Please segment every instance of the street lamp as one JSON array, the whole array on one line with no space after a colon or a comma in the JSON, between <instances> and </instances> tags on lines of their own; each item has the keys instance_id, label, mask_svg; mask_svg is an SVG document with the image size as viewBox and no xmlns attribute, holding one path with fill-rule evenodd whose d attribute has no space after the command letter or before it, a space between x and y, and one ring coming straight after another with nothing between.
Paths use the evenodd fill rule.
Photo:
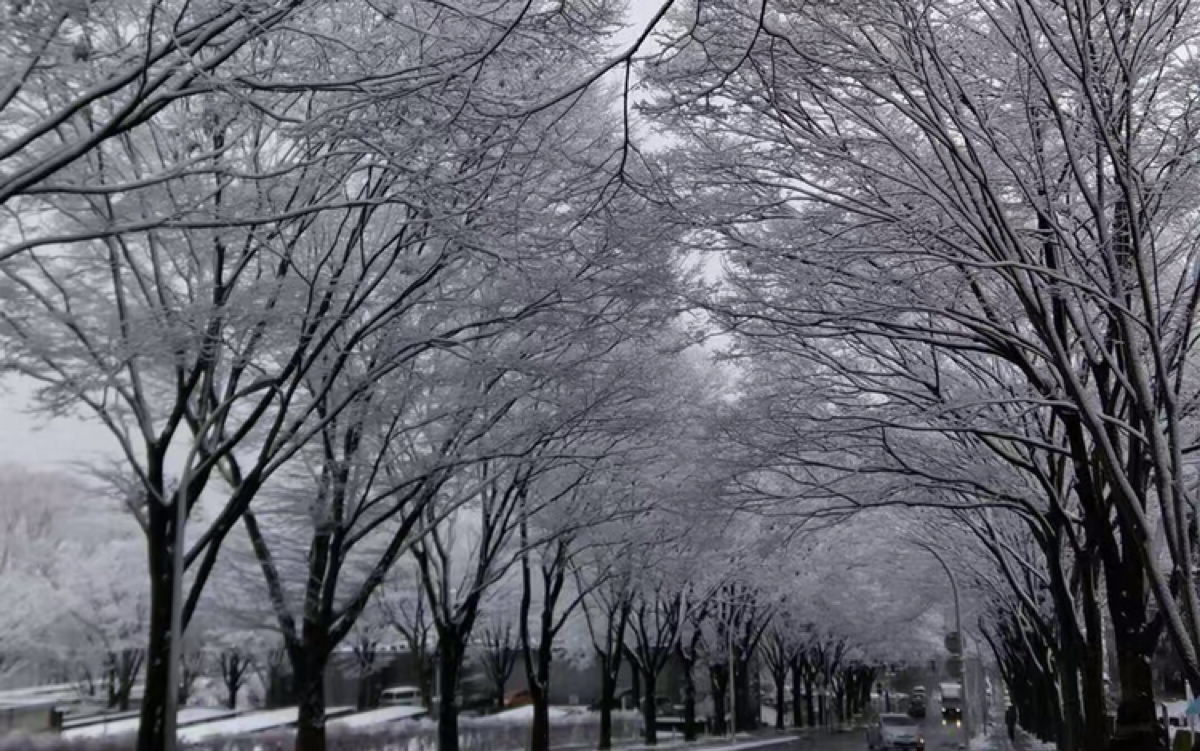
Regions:
<instances>
[{"instance_id":1,"label":"street lamp","mask_svg":"<svg viewBox=\"0 0 1200 751\"><path fill-rule=\"evenodd\" d=\"M962 630L961 621L961 613L958 588L956 579L952 571L940 553L930 546L920 542L915 542L916 545L932 555L942 567L950 582L954 599L955 627L959 640L958 656L962 667L962 699L963 709L962 713L963 747L969 751L970 745L970 737L969 707L967 685L967 672L964 656L965 652L964 645L965 637Z\"/></svg>"},{"instance_id":2,"label":"street lamp","mask_svg":"<svg viewBox=\"0 0 1200 751\"><path fill-rule=\"evenodd\" d=\"M737 719L736 714L735 683L735 664L733 630L733 624L732 619L727 627L728 647L729 675L728 679L729 691L730 718L729 731L729 736L731 740L736 738L736 725Z\"/></svg>"}]
</instances>

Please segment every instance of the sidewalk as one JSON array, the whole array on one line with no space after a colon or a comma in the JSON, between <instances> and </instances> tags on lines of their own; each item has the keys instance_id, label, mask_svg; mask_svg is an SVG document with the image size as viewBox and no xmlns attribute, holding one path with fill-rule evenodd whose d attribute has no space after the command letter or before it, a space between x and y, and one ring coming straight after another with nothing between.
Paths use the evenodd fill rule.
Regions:
<instances>
[{"instance_id":1,"label":"sidewalk","mask_svg":"<svg viewBox=\"0 0 1200 751\"><path fill-rule=\"evenodd\" d=\"M974 737L971 744L971 751L1054 751L1055 747L1054 743L1044 743L1018 727L1016 731L1016 739L1014 743L1009 740L1006 726L1002 723L992 723L986 736L982 734Z\"/></svg>"}]
</instances>

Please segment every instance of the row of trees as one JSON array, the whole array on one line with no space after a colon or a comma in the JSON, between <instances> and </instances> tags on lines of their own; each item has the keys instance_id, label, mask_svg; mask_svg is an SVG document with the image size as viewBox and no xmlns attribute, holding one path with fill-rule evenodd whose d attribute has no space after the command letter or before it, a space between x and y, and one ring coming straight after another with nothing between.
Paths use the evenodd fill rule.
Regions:
<instances>
[{"instance_id":1,"label":"row of trees","mask_svg":"<svg viewBox=\"0 0 1200 751\"><path fill-rule=\"evenodd\" d=\"M428 590L440 581L426 577L416 553L394 566L323 667L358 677L362 709L373 705L382 686L375 678L397 646L410 653L426 706L437 706L439 723L456 722L463 698L478 700L461 681L467 660L479 660L491 681L496 705L503 708L505 686L515 669L523 669L534 709L533 746L548 750L550 689L555 665L565 659L590 661L599 668L602 747L612 746L612 718L623 668L644 716L647 743L656 742L655 715L662 699L660 677L672 660L683 667L683 701L690 739L697 737L699 697L707 694L716 732L726 732L725 706L735 692L737 728L746 730L758 725L757 678L761 666L768 668L780 698L789 679L794 686L793 723L819 725L846 720L862 710L876 675L871 662L889 648L852 625L877 606L862 607L861 590L826 603L819 618L809 603L819 596L791 567L773 579L747 578L739 551L760 529L731 517L724 535L716 535L704 524L681 525L674 515L691 507L661 505L613 515L613 500L604 496L605 513L588 521L579 506L554 507L568 513L568 526L545 527L534 545L534 521L546 522L550 512L518 522L495 558L481 562L477 541L489 534L486 517L464 514L455 518L459 543L447 558L458 568L504 570L481 590L474 628L448 650L439 637ZM17 523L6 547L12 571L26 580L5 577L13 595L28 594L31 581L39 584L38 622L5 629L5 652L40 668L42 680L74 682L91 701L124 711L142 678L148 594L139 559L134 529L117 510L96 509L77 534L104 542L83 552L64 521L76 512L78 488L49 475L13 472L6 478L5 507L14 520L26 518L29 509L59 513L31 543ZM325 675L316 684L296 667L273 607L263 605L267 590L248 540L236 538L229 550L231 564L217 569L214 588L202 601L185 636L180 692L182 702L218 700L230 708L243 708L247 687L262 701L287 700L273 695L285 673L300 699L324 705ZM602 488L594 478L572 490L576 501ZM791 549L778 563L807 553ZM782 698L776 704L781 727L785 713ZM455 683L441 683L452 670Z\"/></svg>"},{"instance_id":2,"label":"row of trees","mask_svg":"<svg viewBox=\"0 0 1200 751\"><path fill-rule=\"evenodd\" d=\"M1051 715L1060 749L1157 748L1151 658L1162 637L1167 638L1193 691L1200 690L1200 624L1195 573L1196 307L1200 297L1197 269L1194 57L1188 45L1198 25L1195 6L1181 2L976 2L738 3L707 0L674 20L670 41L648 69L647 115L673 135L661 158L680 218L698 248L720 251L725 273L703 304L733 339L731 354L746 372L741 418L730 426L747 459L737 491L745 504L813 519L887 504L940 510L910 517L917 528L909 533L952 552L988 607L972 630L994 647L1016 693L1032 685ZM1120 702L1111 736L1104 685L1105 655L1110 655Z\"/></svg>"},{"instance_id":3,"label":"row of trees","mask_svg":"<svg viewBox=\"0 0 1200 751\"><path fill-rule=\"evenodd\" d=\"M671 398L698 402L677 354L686 340L673 332L677 239L651 203L608 190L603 168L622 148L620 121L594 90L546 105L541 96L597 62L620 18L617 2L548 7L409 2L284 2L8 3L0 104L0 239L0 355L3 369L37 383L36 410L101 422L114 438L116 457L92 469L140 525L146 544L145 686L138 749L152 751L167 743L174 613L191 625L223 570L251 560L302 695L297 748L324 749L323 672L399 559L414 561L438 646L438 682L453 688L486 591L514 568L545 571L547 607L566 569L555 563L557 546L591 544L582 530L637 513L657 491L638 472L665 433L679 430ZM440 747L457 748L456 707L448 700L440 708Z\"/></svg>"},{"instance_id":4,"label":"row of trees","mask_svg":"<svg viewBox=\"0 0 1200 751\"><path fill-rule=\"evenodd\" d=\"M690 666L732 643L733 673L707 657L714 695L747 680L749 657L794 606L798 634L814 612L856 613L820 630L865 644L861 611L835 608L809 571L766 586L741 574L804 533L847 542L835 529L953 551L980 604L971 621L1014 684L1032 685L1063 749L1154 746L1151 656L1164 635L1200 692L1200 596L1195 587L1196 312L1194 36L1197 10L1182 0L791 3L703 0L657 13L665 37L641 73L646 94L609 107L602 72L633 56L606 57L620 4L168 1L145 7L107 1L10 3L0 81L0 364L38 385L35 409L96 420L112 433L118 458L93 469L141 527L147 548L145 690L139 750L164 746L174 611L186 622L236 588L279 633L303 694L298 747L324 748L323 674L336 647L355 637L398 561L411 565L437 646L437 683L454 687L491 591L519 579L518 639L535 703L535 745L547 737L546 694L554 640L577 610L608 615L589 624L610 691L623 658L651 685L671 649ZM737 383L716 400L684 350L679 314L686 299L729 335ZM694 582L671 567L693 556L682 516L729 524L730 512L770 542L722 546L721 578ZM679 268L691 251L720 254L725 273L708 289L694 290ZM822 679L854 705L863 673L821 668ZM1121 700L1109 739L1103 664L1111 651ZM812 651L770 638L774 676ZM442 751L457 747L456 706L439 705ZM665 141L640 150L631 100ZM635 572L621 567L647 549L675 551ZM803 560L837 559L826 544ZM894 606L882 623L916 617Z\"/></svg>"}]
</instances>

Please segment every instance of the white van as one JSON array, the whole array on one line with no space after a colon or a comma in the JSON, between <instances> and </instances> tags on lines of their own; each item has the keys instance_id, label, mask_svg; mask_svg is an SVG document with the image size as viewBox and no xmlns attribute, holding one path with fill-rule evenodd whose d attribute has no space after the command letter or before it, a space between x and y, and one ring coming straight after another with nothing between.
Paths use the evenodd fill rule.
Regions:
<instances>
[{"instance_id":1,"label":"white van","mask_svg":"<svg viewBox=\"0 0 1200 751\"><path fill-rule=\"evenodd\" d=\"M387 688L382 692L380 702L382 706L421 706L422 702L419 689L415 687L406 686Z\"/></svg>"}]
</instances>

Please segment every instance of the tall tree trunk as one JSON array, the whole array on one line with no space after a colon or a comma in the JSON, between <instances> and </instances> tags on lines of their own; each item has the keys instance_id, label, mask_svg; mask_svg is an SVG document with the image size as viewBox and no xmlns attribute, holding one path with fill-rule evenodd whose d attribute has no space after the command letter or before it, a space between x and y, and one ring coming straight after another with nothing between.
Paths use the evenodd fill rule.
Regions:
<instances>
[{"instance_id":1,"label":"tall tree trunk","mask_svg":"<svg viewBox=\"0 0 1200 751\"><path fill-rule=\"evenodd\" d=\"M744 656L740 654L735 657L735 709L736 715L735 730L748 731L756 729L758 724L754 699L752 692L752 679L749 660Z\"/></svg>"},{"instance_id":2,"label":"tall tree trunk","mask_svg":"<svg viewBox=\"0 0 1200 751\"><path fill-rule=\"evenodd\" d=\"M1105 698L1104 635L1103 618L1097 594L1097 570L1095 564L1090 561L1083 565L1081 586L1082 590L1081 600L1086 637L1082 684L1084 715L1085 719L1083 742L1083 749L1103 749L1107 743L1109 725Z\"/></svg>"},{"instance_id":3,"label":"tall tree trunk","mask_svg":"<svg viewBox=\"0 0 1200 751\"><path fill-rule=\"evenodd\" d=\"M226 689L227 693L226 700L226 707L231 710L236 710L237 704L237 700L240 687L240 681L235 682L226 682Z\"/></svg>"},{"instance_id":4,"label":"tall tree trunk","mask_svg":"<svg viewBox=\"0 0 1200 751\"><path fill-rule=\"evenodd\" d=\"M550 736L549 703L548 696L543 694L540 700L535 700L533 707L533 720L531 728L530 751L550 751Z\"/></svg>"},{"instance_id":5,"label":"tall tree trunk","mask_svg":"<svg viewBox=\"0 0 1200 751\"><path fill-rule=\"evenodd\" d=\"M805 701L807 714L807 725L810 727L818 727L820 724L814 700L814 693L813 678L810 676L805 679L804 684Z\"/></svg>"},{"instance_id":6,"label":"tall tree trunk","mask_svg":"<svg viewBox=\"0 0 1200 751\"><path fill-rule=\"evenodd\" d=\"M726 714L728 709L727 690L727 667L719 664L709 664L709 671L713 708L713 734L718 735L723 735L727 733L727 723Z\"/></svg>"},{"instance_id":7,"label":"tall tree trunk","mask_svg":"<svg viewBox=\"0 0 1200 751\"><path fill-rule=\"evenodd\" d=\"M1157 724L1152 666L1153 656L1159 640L1160 629L1151 624L1148 617L1148 584L1144 568L1137 562L1135 550L1147 543L1139 538L1130 525L1119 520L1120 550L1124 552L1124 560L1117 554L1111 538L1105 541L1109 545L1101 547L1105 569L1105 581L1113 630L1119 677L1120 697L1113 737L1108 748L1112 751L1165 751L1165 739L1160 735Z\"/></svg>"},{"instance_id":8,"label":"tall tree trunk","mask_svg":"<svg viewBox=\"0 0 1200 751\"><path fill-rule=\"evenodd\" d=\"M422 648L414 654L416 662L416 667L418 687L421 697L422 705L427 709L432 709L433 703L434 674L437 669L436 660L436 655L431 656L426 648Z\"/></svg>"},{"instance_id":9,"label":"tall tree trunk","mask_svg":"<svg viewBox=\"0 0 1200 751\"><path fill-rule=\"evenodd\" d=\"M439 648L437 656L438 681L440 694L437 712L437 751L458 751L459 747L457 692L464 653L463 638L457 634L444 631L439 634Z\"/></svg>"},{"instance_id":10,"label":"tall tree trunk","mask_svg":"<svg viewBox=\"0 0 1200 751\"><path fill-rule=\"evenodd\" d=\"M696 688L694 670L694 659L689 659L681 655L683 684L683 700L684 740L689 742L697 740L696 715Z\"/></svg>"},{"instance_id":11,"label":"tall tree trunk","mask_svg":"<svg viewBox=\"0 0 1200 751\"><path fill-rule=\"evenodd\" d=\"M526 651L527 659L531 656L536 660L534 665L526 664L527 680L533 704L533 717L530 740L530 751L550 751L549 692L550 673L552 656L551 643L546 637L539 642L536 650Z\"/></svg>"},{"instance_id":12,"label":"tall tree trunk","mask_svg":"<svg viewBox=\"0 0 1200 751\"><path fill-rule=\"evenodd\" d=\"M1157 637L1147 620L1143 604L1145 600L1145 581L1143 572L1138 567L1130 566L1124 571L1115 573L1119 580L1108 587L1111 613L1114 631L1119 675L1120 697L1114 734L1109 746L1110 751L1123 751L1137 749L1147 751L1159 751L1165 749L1157 728L1154 695L1152 660Z\"/></svg>"},{"instance_id":13,"label":"tall tree trunk","mask_svg":"<svg viewBox=\"0 0 1200 751\"><path fill-rule=\"evenodd\" d=\"M505 707L505 702L507 679L503 676L497 676L495 680L496 698L495 696L496 708L499 711L503 711Z\"/></svg>"},{"instance_id":14,"label":"tall tree trunk","mask_svg":"<svg viewBox=\"0 0 1200 751\"><path fill-rule=\"evenodd\" d=\"M170 669L171 633L171 620L174 574L173 549L175 507L162 504L155 498L146 504L149 587L149 630L146 656L145 685L136 747L138 751L161 751L166 745L165 728L167 689Z\"/></svg>"},{"instance_id":15,"label":"tall tree trunk","mask_svg":"<svg viewBox=\"0 0 1200 751\"><path fill-rule=\"evenodd\" d=\"M775 719L774 728L781 731L785 725L784 720L786 699L785 694L786 673L781 671L775 673L774 677L775 699Z\"/></svg>"},{"instance_id":16,"label":"tall tree trunk","mask_svg":"<svg viewBox=\"0 0 1200 751\"><path fill-rule=\"evenodd\" d=\"M1055 663L1059 686L1059 697L1061 716L1059 746L1062 751L1081 751L1085 721L1081 696L1080 676L1084 654L1083 638L1077 623L1074 602L1068 587L1063 569L1061 551L1062 534L1060 525L1055 535L1049 538L1045 552L1047 558L1051 592L1057 624L1057 644Z\"/></svg>"},{"instance_id":17,"label":"tall tree trunk","mask_svg":"<svg viewBox=\"0 0 1200 751\"><path fill-rule=\"evenodd\" d=\"M635 708L641 706L642 692L640 682L640 671L636 668L637 662L631 658L629 661L631 668L631 699Z\"/></svg>"},{"instance_id":18,"label":"tall tree trunk","mask_svg":"<svg viewBox=\"0 0 1200 751\"><path fill-rule=\"evenodd\" d=\"M613 714L613 706L615 702L617 682L615 677L607 665L608 659L601 657L601 683L599 736L597 747L598 751L607 751L612 748ZM614 659L620 659L618 655Z\"/></svg>"},{"instance_id":19,"label":"tall tree trunk","mask_svg":"<svg viewBox=\"0 0 1200 751\"><path fill-rule=\"evenodd\" d=\"M299 704L295 751L326 751L326 717L325 672L331 650L317 625L306 621L299 654L294 656L293 660L297 697Z\"/></svg>"},{"instance_id":20,"label":"tall tree trunk","mask_svg":"<svg viewBox=\"0 0 1200 751\"><path fill-rule=\"evenodd\" d=\"M646 690L643 700L644 743L649 746L657 745L656 711L657 707L657 698L653 688L655 684L655 676L647 670L643 675Z\"/></svg>"},{"instance_id":21,"label":"tall tree trunk","mask_svg":"<svg viewBox=\"0 0 1200 751\"><path fill-rule=\"evenodd\" d=\"M802 682L802 667L798 658L794 658L790 664L790 670L792 686L792 699L791 703L792 723L792 727L799 728L804 725L803 706L803 699L801 690Z\"/></svg>"}]
</instances>

